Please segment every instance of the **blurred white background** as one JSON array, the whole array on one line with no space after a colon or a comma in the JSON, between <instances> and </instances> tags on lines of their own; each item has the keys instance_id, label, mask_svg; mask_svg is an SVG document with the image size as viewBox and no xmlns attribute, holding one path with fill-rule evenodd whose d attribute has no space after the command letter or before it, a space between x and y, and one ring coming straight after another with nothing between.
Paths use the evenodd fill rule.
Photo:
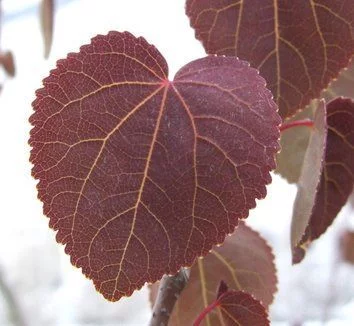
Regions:
<instances>
[{"instance_id":1,"label":"blurred white background","mask_svg":"<svg viewBox=\"0 0 354 326\"><path fill-rule=\"evenodd\" d=\"M0 98L0 274L13 292L25 324L33 326L56 325L60 326L79 325L147 325L150 315L148 292L145 288L131 297L114 304L105 301L100 294L96 293L90 281L85 279L79 270L72 267L61 246L56 244L54 232L47 227L48 219L42 215L42 204L37 200L36 183L30 176L29 149L27 143L30 127L28 122L35 90L41 86L41 81L55 65L57 59L65 57L68 52L75 52L97 34L106 34L109 30L129 31L138 36L143 36L160 50L170 65L170 79L180 67L192 60L205 55L201 45L194 37L194 33L184 12L184 0L102 0L98 1L70 0L57 0L57 7L53 48L49 60L43 60L43 48L39 25L39 0L2 0L3 10L1 44L2 50L11 50L15 55L17 74L14 79L6 79ZM250 215L249 223L263 235L274 248L279 280L279 290L270 312L273 325L354 325L354 267L342 262L338 253L338 238L344 228L353 227L353 212L350 207L345 207L335 223L323 237L312 246L304 262L299 266L291 266L289 243L290 220L296 189L277 176L273 176L273 185L268 187L269 194ZM11 325L11 314L2 294L0 294L0 325Z\"/></svg>"}]
</instances>

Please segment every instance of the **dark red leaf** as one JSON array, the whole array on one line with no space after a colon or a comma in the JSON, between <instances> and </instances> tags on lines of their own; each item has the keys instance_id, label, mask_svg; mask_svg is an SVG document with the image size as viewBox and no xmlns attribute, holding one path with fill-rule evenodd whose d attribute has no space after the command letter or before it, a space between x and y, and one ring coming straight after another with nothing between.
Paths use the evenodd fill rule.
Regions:
<instances>
[{"instance_id":1,"label":"dark red leaf","mask_svg":"<svg viewBox=\"0 0 354 326\"><path fill-rule=\"evenodd\" d=\"M306 153L303 167L299 182L299 189L295 202L291 233L292 237L293 263L299 263L304 257L306 247L314 240L321 236L332 223L334 219L345 204L349 196L353 190L354 178L354 103L348 99L339 98L327 104L327 117L324 108L317 108L315 120L315 126L318 132L314 132L311 137L309 146Z\"/></svg>"},{"instance_id":2,"label":"dark red leaf","mask_svg":"<svg viewBox=\"0 0 354 326\"><path fill-rule=\"evenodd\" d=\"M228 291L228 287L225 281L221 280L223 281L220 281L219 286L217 292L217 299L219 299L222 294Z\"/></svg>"},{"instance_id":3,"label":"dark red leaf","mask_svg":"<svg viewBox=\"0 0 354 326\"><path fill-rule=\"evenodd\" d=\"M196 320L193 325L196 326L202 325L202 321L205 320L205 317L211 314L218 314L219 320L216 324L214 321L211 325L208 321L206 324L215 326L218 325L222 326L226 325L235 326L265 326L270 325L267 312L261 303L249 294L245 292L240 291L226 290L209 306L203 311Z\"/></svg>"},{"instance_id":4,"label":"dark red leaf","mask_svg":"<svg viewBox=\"0 0 354 326\"><path fill-rule=\"evenodd\" d=\"M266 310L273 300L273 296L276 290L276 285L277 281L273 255L271 249L263 238L259 234L248 227L241 222L232 236L226 238L225 242L222 246L214 248L205 258L199 260L192 266L188 283L176 304L170 319L170 326L178 326L191 325L201 311L211 304L215 299L215 292L221 294L227 290L224 286L220 289L220 280L223 280L222 285L227 284L234 289L247 292L253 295L257 300L261 301ZM158 291L159 283L151 285L150 300L154 305ZM213 325L218 325L220 321L218 314L211 314L206 317L208 324Z\"/></svg>"},{"instance_id":5,"label":"dark red leaf","mask_svg":"<svg viewBox=\"0 0 354 326\"><path fill-rule=\"evenodd\" d=\"M201 40L208 54L215 54L234 55L250 62L252 66L256 67L265 78L279 106L281 117L291 117L297 110L305 107L313 98L317 98L322 90L327 86L331 79L335 78L341 69L347 66L354 51L354 8L352 0L335 1L331 0L316 0L295 2L287 0L264 0L260 1L250 0L187 0L186 11L196 32L196 37Z\"/></svg>"},{"instance_id":6,"label":"dark red leaf","mask_svg":"<svg viewBox=\"0 0 354 326\"><path fill-rule=\"evenodd\" d=\"M351 264L354 264L354 231L351 231L347 230L342 234L341 239L341 253L344 261L345 261Z\"/></svg>"},{"instance_id":7,"label":"dark red leaf","mask_svg":"<svg viewBox=\"0 0 354 326\"><path fill-rule=\"evenodd\" d=\"M0 65L2 65L4 69L9 76L14 77L16 72L15 69L15 65L13 56L12 52L8 51L4 53L0 53Z\"/></svg>"},{"instance_id":8,"label":"dark red leaf","mask_svg":"<svg viewBox=\"0 0 354 326\"><path fill-rule=\"evenodd\" d=\"M274 156L279 148L278 140L280 119L264 81L248 64L235 58L209 57L192 62L181 69L172 83L167 80L167 64L157 49L142 38L136 38L128 33L111 32L105 36L97 36L77 54L69 54L67 59L58 61L57 67L44 82L44 88L37 91L37 97L33 104L35 111L30 120L33 125L30 141L32 148L33 176L40 180L38 186L39 198L44 202L44 213L50 217L50 226L57 231L57 240L64 244L73 264L82 268L83 273L94 281L97 289L111 301L132 293L146 282L154 282L166 274L174 274L183 266L191 266L197 257L206 255L213 245L223 242L226 235L233 232L239 218L246 218L249 209L255 207L255 198L263 198L266 194L265 185L271 181L269 171L275 167Z\"/></svg>"},{"instance_id":9,"label":"dark red leaf","mask_svg":"<svg viewBox=\"0 0 354 326\"><path fill-rule=\"evenodd\" d=\"M54 0L42 0L41 4L40 13L41 30L43 38L44 46L44 57L48 59L52 45L53 32L54 20Z\"/></svg>"}]
</instances>

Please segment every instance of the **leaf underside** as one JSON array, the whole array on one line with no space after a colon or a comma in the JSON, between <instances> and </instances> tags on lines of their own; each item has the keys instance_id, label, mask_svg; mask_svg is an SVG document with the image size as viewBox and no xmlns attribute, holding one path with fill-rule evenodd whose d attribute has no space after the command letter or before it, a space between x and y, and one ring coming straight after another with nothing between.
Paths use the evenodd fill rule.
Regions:
<instances>
[{"instance_id":1,"label":"leaf underside","mask_svg":"<svg viewBox=\"0 0 354 326\"><path fill-rule=\"evenodd\" d=\"M293 263L299 263L304 258L306 248L311 242L321 236L332 223L334 219L345 204L353 190L354 178L354 103L349 99L339 98L327 104L327 110L317 109L315 121L319 133L314 132L310 140L299 182L299 190L295 201L291 232L292 238Z\"/></svg>"},{"instance_id":2,"label":"leaf underside","mask_svg":"<svg viewBox=\"0 0 354 326\"><path fill-rule=\"evenodd\" d=\"M233 289L250 293L267 309L273 300L273 296L276 291L276 285L277 281L273 255L271 249L260 235L242 223L240 223L232 236L226 238L224 244L220 247L216 247L204 259L200 259L192 266L188 283L176 304L170 319L170 326L176 326L191 325L201 311L215 300L215 292L221 279L224 281ZM206 316L206 321L211 325L222 325L221 314L211 314ZM155 283L150 288L150 299L153 305L158 292L159 283Z\"/></svg>"},{"instance_id":3,"label":"leaf underside","mask_svg":"<svg viewBox=\"0 0 354 326\"><path fill-rule=\"evenodd\" d=\"M298 109L302 109L313 99L319 97L321 91L326 88L329 82L338 75L341 69L347 66L354 51L354 8L352 0L335 1L331 0L313 0L296 2L284 0L265 0L261 1L251 0L187 0L186 11L196 32L196 37L201 40L207 53L235 56L250 62L252 66L258 69L267 82L279 107L280 115L284 118L294 115Z\"/></svg>"},{"instance_id":4,"label":"leaf underside","mask_svg":"<svg viewBox=\"0 0 354 326\"><path fill-rule=\"evenodd\" d=\"M49 226L57 231L57 240L66 245L65 249L74 265L82 268L83 273L93 281L97 289L108 299L114 301L129 295L147 282L154 282L166 274L174 274L183 266L191 266L197 257L206 255L213 245L223 242L226 235L233 232L239 218L247 217L249 209L255 207L255 198L263 198L266 194L265 185L271 181L269 171L275 167L274 156L279 148L278 140L280 119L270 93L265 87L265 81L246 63L235 58L219 57L207 57L193 62L183 67L172 82L167 80L168 69L165 60L154 46L128 33L111 32L105 36L99 35L88 45L81 47L80 52L58 61L57 66L44 81L44 87L36 92L36 99L33 104L35 112L29 120L34 125L29 142L32 148L30 161L34 164L32 174L38 180L39 198L44 202L44 212L50 219Z\"/></svg>"},{"instance_id":5,"label":"leaf underside","mask_svg":"<svg viewBox=\"0 0 354 326\"><path fill-rule=\"evenodd\" d=\"M283 177L290 183L294 183L298 182L300 175L306 151L308 147L309 141L313 128L309 128L308 126L299 126L294 128L290 128L281 132L281 136L280 140L281 150L277 155L276 159L277 165L275 172ZM287 122L291 122L299 120L308 119L313 120L314 112L318 104L315 100L303 110L287 121Z\"/></svg>"}]
</instances>

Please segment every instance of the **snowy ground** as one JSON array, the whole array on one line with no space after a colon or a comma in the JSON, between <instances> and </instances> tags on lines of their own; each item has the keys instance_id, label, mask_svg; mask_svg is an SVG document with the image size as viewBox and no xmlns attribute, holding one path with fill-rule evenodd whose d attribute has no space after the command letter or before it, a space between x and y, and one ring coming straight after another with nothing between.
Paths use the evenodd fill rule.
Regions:
<instances>
[{"instance_id":1,"label":"snowy ground","mask_svg":"<svg viewBox=\"0 0 354 326\"><path fill-rule=\"evenodd\" d=\"M151 43L155 44L170 64L171 77L183 64L205 55L202 47L194 38L194 34L184 13L184 0L167 1L163 0L104 0L98 1L58 0L54 45L51 57L47 62L43 60L37 7L38 1L3 0L4 15L1 40L2 49L11 49L16 56L17 78L8 80L0 96L0 142L1 146L0 175L1 184L0 239L0 272L15 294L27 326L62 325L146 325L150 315L146 288L130 297L115 304L107 302L95 292L91 283L82 276L81 272L70 265L69 259L63 252L63 248L55 243L54 234L47 226L47 219L43 217L41 204L36 198L35 181L30 177L29 150L27 143L30 127L27 121L31 113L31 103L34 98L34 92L41 84L41 80L54 65L55 61L71 51L77 51L80 45L88 42L92 36L100 33L105 34L110 30L127 30L138 36L143 35ZM348 206L342 211L334 226L318 241L313 245L305 261L299 266L292 267L290 263L289 237L290 217L296 189L275 175L273 184L268 188L269 196L258 205L249 218L249 223L263 235L274 248L279 275L279 291L271 308L272 325L296 325L302 322L306 325L354 325L354 268L340 261L338 254L338 236L343 229L353 224L352 212ZM10 325L6 304L0 296L0 325Z\"/></svg>"}]
</instances>

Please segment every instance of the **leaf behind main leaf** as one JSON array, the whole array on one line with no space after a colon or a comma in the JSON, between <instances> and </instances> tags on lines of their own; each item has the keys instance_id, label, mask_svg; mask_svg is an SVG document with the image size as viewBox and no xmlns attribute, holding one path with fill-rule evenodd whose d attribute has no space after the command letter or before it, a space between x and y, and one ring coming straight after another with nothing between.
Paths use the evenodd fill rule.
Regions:
<instances>
[{"instance_id":1,"label":"leaf behind main leaf","mask_svg":"<svg viewBox=\"0 0 354 326\"><path fill-rule=\"evenodd\" d=\"M326 111L323 103L317 110L315 120L315 127L317 131L313 133L305 158L301 176L299 182L299 190L295 201L291 231L293 258L294 263L300 262L304 257L307 246L314 240L321 236L332 223L334 219L345 204L353 189L354 177L354 103L349 99L338 98L327 105Z\"/></svg>"},{"instance_id":2,"label":"leaf behind main leaf","mask_svg":"<svg viewBox=\"0 0 354 326\"><path fill-rule=\"evenodd\" d=\"M269 86L280 109L280 115L284 118L290 117L295 114L297 110L302 109L313 99L319 97L321 91L326 88L330 81L338 76L341 69L347 66L351 57L354 53L354 8L352 0L335 1L331 0L314 0L308 1L264 0L260 1L248 0L186 0L186 12L196 33L196 37L201 40L207 53L235 56L250 62L252 66L260 70L261 75L265 77Z\"/></svg>"},{"instance_id":3,"label":"leaf behind main leaf","mask_svg":"<svg viewBox=\"0 0 354 326\"><path fill-rule=\"evenodd\" d=\"M240 223L232 236L226 238L225 242L222 246L214 248L204 259L200 259L192 266L188 283L177 302L170 320L171 326L176 326L191 325L194 320L198 317L199 313L215 300L215 292L221 280L225 282L233 289L250 293L261 302L266 310L271 303L276 289L277 279L273 253L264 239L257 233L243 223ZM209 314L206 319L208 325L222 325L219 314ZM159 283L151 285L150 299L153 304L156 299Z\"/></svg>"}]
</instances>

